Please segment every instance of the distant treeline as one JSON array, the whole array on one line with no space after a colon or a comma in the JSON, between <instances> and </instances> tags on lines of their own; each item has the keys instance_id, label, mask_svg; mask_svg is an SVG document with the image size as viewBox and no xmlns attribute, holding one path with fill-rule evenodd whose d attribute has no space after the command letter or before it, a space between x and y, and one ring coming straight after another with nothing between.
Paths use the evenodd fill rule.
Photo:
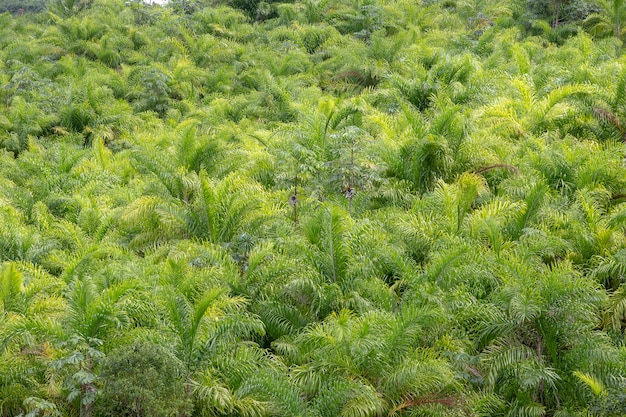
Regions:
<instances>
[{"instance_id":1,"label":"distant treeline","mask_svg":"<svg viewBox=\"0 0 626 417\"><path fill-rule=\"evenodd\" d=\"M13 14L17 14L29 12L39 12L43 10L46 6L46 0L3 0L0 4L0 13L8 12Z\"/></svg>"}]
</instances>

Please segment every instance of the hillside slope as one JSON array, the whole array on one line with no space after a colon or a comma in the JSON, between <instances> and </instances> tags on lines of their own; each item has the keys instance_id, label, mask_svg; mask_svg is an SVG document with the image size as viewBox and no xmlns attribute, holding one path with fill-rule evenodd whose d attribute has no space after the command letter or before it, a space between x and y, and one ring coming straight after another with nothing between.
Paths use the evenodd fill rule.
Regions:
<instances>
[{"instance_id":1,"label":"hillside slope","mask_svg":"<svg viewBox=\"0 0 626 417\"><path fill-rule=\"evenodd\" d=\"M291 3L175 1L166 7L114 0L54 0L43 13L0 16L0 416L344 416L621 416L626 414L626 284L626 148L626 61L622 52L622 3L455 1L320 0Z\"/></svg>"}]
</instances>

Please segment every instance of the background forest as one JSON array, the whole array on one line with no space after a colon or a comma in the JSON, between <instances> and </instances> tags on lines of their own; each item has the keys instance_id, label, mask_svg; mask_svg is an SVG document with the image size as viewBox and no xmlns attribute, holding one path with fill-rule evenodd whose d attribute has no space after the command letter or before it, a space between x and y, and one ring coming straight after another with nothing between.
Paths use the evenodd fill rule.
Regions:
<instances>
[{"instance_id":1,"label":"background forest","mask_svg":"<svg viewBox=\"0 0 626 417\"><path fill-rule=\"evenodd\" d=\"M0 24L0 416L164 416L318 417L517 416L626 416L626 148L626 57L622 55L624 1L512 0L308 0L290 3L237 0L218 4L201 0L175 0L165 7L115 0L52 0L48 3L3 0Z\"/></svg>"}]
</instances>

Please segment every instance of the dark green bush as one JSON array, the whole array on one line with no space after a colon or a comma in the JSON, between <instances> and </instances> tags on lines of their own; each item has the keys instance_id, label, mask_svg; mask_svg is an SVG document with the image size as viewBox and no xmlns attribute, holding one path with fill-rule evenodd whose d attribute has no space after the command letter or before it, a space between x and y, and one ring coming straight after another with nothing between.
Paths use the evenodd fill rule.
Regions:
<instances>
[{"instance_id":1,"label":"dark green bush","mask_svg":"<svg viewBox=\"0 0 626 417\"><path fill-rule=\"evenodd\" d=\"M177 359L160 346L145 342L139 342L131 345L119 348L111 352L103 362L101 375L102 389L95 405L96 416L107 417L141 416L152 417L168 417L189 415L190 403L186 397L184 383L182 366Z\"/></svg>"},{"instance_id":2,"label":"dark green bush","mask_svg":"<svg viewBox=\"0 0 626 417\"><path fill-rule=\"evenodd\" d=\"M3 0L0 4L0 13L8 12L13 14L32 13L36 13L41 11L45 9L46 5L46 0Z\"/></svg>"}]
</instances>

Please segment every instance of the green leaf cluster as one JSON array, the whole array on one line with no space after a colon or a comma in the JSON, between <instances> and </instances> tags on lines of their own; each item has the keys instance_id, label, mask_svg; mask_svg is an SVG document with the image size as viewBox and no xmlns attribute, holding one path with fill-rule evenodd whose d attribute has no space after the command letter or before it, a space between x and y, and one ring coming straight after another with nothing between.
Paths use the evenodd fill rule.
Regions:
<instances>
[{"instance_id":1,"label":"green leaf cluster","mask_svg":"<svg viewBox=\"0 0 626 417\"><path fill-rule=\"evenodd\" d=\"M117 0L53 1L40 14L0 14L0 417L198 416L215 417L620 416L626 414L626 170L626 65L622 44L622 3L596 5L587 11L580 2L534 3L483 1L332 0L285 2L217 2L182 0L163 6Z\"/></svg>"}]
</instances>

